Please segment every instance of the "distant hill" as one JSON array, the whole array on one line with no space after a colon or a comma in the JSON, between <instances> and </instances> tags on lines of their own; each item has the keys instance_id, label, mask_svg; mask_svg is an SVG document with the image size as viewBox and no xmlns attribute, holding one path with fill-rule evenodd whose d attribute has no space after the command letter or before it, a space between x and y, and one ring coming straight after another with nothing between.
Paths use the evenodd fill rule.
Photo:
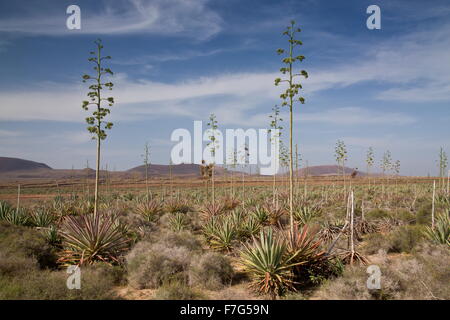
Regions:
<instances>
[{"instance_id":1,"label":"distant hill","mask_svg":"<svg viewBox=\"0 0 450 320\"><path fill-rule=\"evenodd\" d=\"M148 172L149 176L160 176L169 175L171 170L173 175L199 176L200 176L200 165L194 164L189 164L169 165L149 164L148 167ZM144 175L146 170L145 165L143 165L130 169L125 172L129 173L138 173ZM224 173L224 169L220 167L215 167L215 174L220 175Z\"/></svg>"},{"instance_id":2,"label":"distant hill","mask_svg":"<svg viewBox=\"0 0 450 320\"><path fill-rule=\"evenodd\" d=\"M53 169L46 164L17 158L0 157L0 180L42 179L70 179L74 178L82 179L95 177L95 170L91 169ZM171 170L173 176L183 176L200 177L200 165L194 164L182 164L169 166L169 165L150 164L148 169L149 177L160 177L169 176ZM124 171L108 171L109 177L121 179L135 178L138 174L142 179L145 175L145 166L143 165ZM215 172L216 175L223 175L225 171L222 167L216 167ZM106 172L102 169L99 176L104 177Z\"/></svg>"},{"instance_id":3,"label":"distant hill","mask_svg":"<svg viewBox=\"0 0 450 320\"><path fill-rule=\"evenodd\" d=\"M5 173L13 171L22 171L43 170L41 169L51 170L52 168L45 164L23 159L15 158L4 157L0 157L0 173Z\"/></svg>"},{"instance_id":4,"label":"distant hill","mask_svg":"<svg viewBox=\"0 0 450 320\"><path fill-rule=\"evenodd\" d=\"M309 176L320 176L337 175L341 175L342 173L342 167L335 165L321 165L319 166L311 166L307 168L303 168L298 170L298 174L301 175L305 175L306 172ZM353 168L344 167L344 171L346 175L350 175L354 172ZM361 171L357 171L357 176L364 176L368 175L366 173Z\"/></svg>"},{"instance_id":5,"label":"distant hill","mask_svg":"<svg viewBox=\"0 0 450 320\"><path fill-rule=\"evenodd\" d=\"M67 169L53 169L46 164L17 158L0 157L0 179L5 180L30 179L66 179L77 178L82 179L95 177L95 170L91 169L77 169L73 170ZM194 164L165 165L157 164L150 164L148 168L149 177L160 177L169 176L171 170L173 176L181 176L200 177L200 165ZM310 176L330 176L342 174L341 167L334 165L321 165L319 166L312 166L298 170L298 175L303 176L306 172ZM125 171L109 171L108 175L112 178L124 179L133 178L137 175L142 178L145 176L145 166L141 165ZM225 169L217 165L214 173L219 176L225 174ZM355 169L345 167L345 174L350 175ZM357 176L366 176L366 172L357 171ZM105 177L105 173L102 169L101 177Z\"/></svg>"}]
</instances>

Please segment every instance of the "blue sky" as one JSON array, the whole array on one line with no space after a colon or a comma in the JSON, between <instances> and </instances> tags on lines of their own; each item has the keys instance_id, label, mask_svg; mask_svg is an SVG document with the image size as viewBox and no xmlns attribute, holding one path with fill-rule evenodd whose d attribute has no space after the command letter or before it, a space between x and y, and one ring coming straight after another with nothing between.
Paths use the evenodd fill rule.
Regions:
<instances>
[{"instance_id":1,"label":"blue sky","mask_svg":"<svg viewBox=\"0 0 450 320\"><path fill-rule=\"evenodd\" d=\"M294 137L303 159L311 165L334 163L334 146L338 139L345 140L349 153L348 166L363 168L367 147L374 147L378 168L383 151L390 150L394 160L401 160L401 174L422 175L437 173L436 159L441 146L449 152L450 117L450 5L447 0L421 1L374 1L356 0L342 1L308 0L301 1L171 0L47 1L20 1L0 1L0 155L24 158L46 163L55 168L80 168L95 161L95 144L88 135L84 119L87 115L81 108L87 89L80 77L92 67L87 60L96 38L102 38L106 53L112 56L110 67L115 72L113 96L117 99L110 118L115 124L104 145L103 164L120 171L141 164L144 143L149 141L152 163L168 163L171 146L170 135L175 128L193 129L193 120L206 120L211 112L217 115L220 128L267 128L272 106L279 102L280 88L272 85L281 65L276 49L287 45L281 33L292 18L301 25L302 54L307 57L300 67L307 70L310 77L303 81L306 104L296 108ZM66 7L75 3L81 7L82 30L66 30ZM381 30L368 30L366 8L373 3L381 7Z\"/></svg>"}]
</instances>

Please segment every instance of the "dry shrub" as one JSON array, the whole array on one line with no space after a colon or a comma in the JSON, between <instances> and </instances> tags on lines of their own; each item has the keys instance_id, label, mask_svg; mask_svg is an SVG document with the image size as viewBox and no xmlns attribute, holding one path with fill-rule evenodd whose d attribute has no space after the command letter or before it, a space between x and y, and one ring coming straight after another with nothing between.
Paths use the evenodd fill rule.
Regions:
<instances>
[{"instance_id":1,"label":"dry shrub","mask_svg":"<svg viewBox=\"0 0 450 320\"><path fill-rule=\"evenodd\" d=\"M390 257L380 252L381 286L381 290L368 290L366 284L369 274L366 274L366 267L347 267L342 276L326 283L316 292L316 296L321 299L355 300L366 299L380 299L384 300L397 299L403 300L408 299L450 299L450 287L445 284L450 282L450 252L448 248L444 246L432 246L424 243L412 256L402 256Z\"/></svg>"},{"instance_id":2,"label":"dry shrub","mask_svg":"<svg viewBox=\"0 0 450 320\"><path fill-rule=\"evenodd\" d=\"M247 290L249 289L241 289L229 287L227 287L222 290L217 292L217 295L214 296L215 299L220 300L253 300L257 299Z\"/></svg>"},{"instance_id":3,"label":"dry shrub","mask_svg":"<svg viewBox=\"0 0 450 320\"><path fill-rule=\"evenodd\" d=\"M234 272L229 260L226 256L216 253L206 253L192 263L189 270L189 281L190 285L203 287L207 289L214 290L222 288L231 282Z\"/></svg>"},{"instance_id":4,"label":"dry shrub","mask_svg":"<svg viewBox=\"0 0 450 320\"><path fill-rule=\"evenodd\" d=\"M158 237L157 242L161 244L166 247L183 247L190 251L201 251L202 247L201 241L191 233L189 231L175 232L169 232L166 231L156 236Z\"/></svg>"},{"instance_id":5,"label":"dry shrub","mask_svg":"<svg viewBox=\"0 0 450 320\"><path fill-rule=\"evenodd\" d=\"M185 277L185 274L191 262L192 254L189 250L184 247L167 247L159 243L154 244L143 241L138 243L130 253L126 257L128 269L128 281L131 286L138 289L142 289L157 288L166 282L174 279L178 277Z\"/></svg>"},{"instance_id":6,"label":"dry shrub","mask_svg":"<svg viewBox=\"0 0 450 320\"><path fill-rule=\"evenodd\" d=\"M159 300L192 300L205 299L204 295L200 292L192 288L187 285L182 281L170 281L159 288L155 293L154 299Z\"/></svg>"},{"instance_id":7,"label":"dry shrub","mask_svg":"<svg viewBox=\"0 0 450 320\"><path fill-rule=\"evenodd\" d=\"M139 289L150 288L156 288L167 282L176 278L180 278L187 279L187 271L192 259L195 254L201 250L201 244L199 240L190 233L185 231L176 233L170 232L154 235L153 239L139 242L126 257L128 268L128 281L131 286Z\"/></svg>"},{"instance_id":8,"label":"dry shrub","mask_svg":"<svg viewBox=\"0 0 450 320\"><path fill-rule=\"evenodd\" d=\"M156 229L156 224L153 222L147 220L141 215L135 213L129 212L122 212L118 217L121 224L128 226L130 236L134 238L142 238L155 231Z\"/></svg>"}]
</instances>

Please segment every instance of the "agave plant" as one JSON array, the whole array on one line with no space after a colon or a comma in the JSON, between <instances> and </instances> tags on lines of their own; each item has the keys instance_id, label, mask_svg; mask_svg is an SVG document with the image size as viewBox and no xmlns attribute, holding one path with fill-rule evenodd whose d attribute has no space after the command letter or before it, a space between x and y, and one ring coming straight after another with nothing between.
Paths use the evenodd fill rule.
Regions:
<instances>
[{"instance_id":1,"label":"agave plant","mask_svg":"<svg viewBox=\"0 0 450 320\"><path fill-rule=\"evenodd\" d=\"M31 213L31 222L34 226L39 227L45 228L50 226L55 222L56 218L53 213L49 210L44 208L39 208L37 209Z\"/></svg>"},{"instance_id":2,"label":"agave plant","mask_svg":"<svg viewBox=\"0 0 450 320\"><path fill-rule=\"evenodd\" d=\"M301 225L306 225L311 222L314 217L318 215L318 210L315 208L311 206L300 206L294 210L293 215L295 222L296 222Z\"/></svg>"},{"instance_id":3,"label":"agave plant","mask_svg":"<svg viewBox=\"0 0 450 320\"><path fill-rule=\"evenodd\" d=\"M244 248L240 254L240 261L244 268L252 277L252 281L251 285L258 293L269 294L272 299L283 294L287 290L295 290L294 285L292 269L297 263L293 262L295 257L287 255L287 247L283 240L274 238L272 229L269 229L267 232L261 231L259 239L253 238L252 245L244 244Z\"/></svg>"},{"instance_id":4,"label":"agave plant","mask_svg":"<svg viewBox=\"0 0 450 320\"><path fill-rule=\"evenodd\" d=\"M255 206L254 210L251 211L251 213L258 223L263 224L267 224L267 223L269 219L269 215L265 208L261 206L257 205L258 206Z\"/></svg>"},{"instance_id":5,"label":"agave plant","mask_svg":"<svg viewBox=\"0 0 450 320\"><path fill-rule=\"evenodd\" d=\"M3 220L11 224L17 225L20 226L27 226L31 224L30 222L30 218L26 211L24 209L20 208L21 209L13 209L6 211L2 217L2 221Z\"/></svg>"},{"instance_id":6,"label":"agave plant","mask_svg":"<svg viewBox=\"0 0 450 320\"><path fill-rule=\"evenodd\" d=\"M144 217L147 221L151 221L153 222L157 220L159 216L159 215L162 211L162 206L160 202L156 200L152 199L152 200L141 202L137 204L135 209L137 213Z\"/></svg>"},{"instance_id":7,"label":"agave plant","mask_svg":"<svg viewBox=\"0 0 450 320\"><path fill-rule=\"evenodd\" d=\"M330 221L325 221L321 223L321 229L318 234L319 239L326 243L330 242L338 235L341 230L342 226L337 225L329 222Z\"/></svg>"},{"instance_id":8,"label":"agave plant","mask_svg":"<svg viewBox=\"0 0 450 320\"><path fill-rule=\"evenodd\" d=\"M281 217L285 212L284 208L278 203L273 204L273 202L266 202L263 206L268 215L268 223L271 225L277 225L279 220Z\"/></svg>"},{"instance_id":9,"label":"agave plant","mask_svg":"<svg viewBox=\"0 0 450 320\"><path fill-rule=\"evenodd\" d=\"M215 202L217 203L208 203L202 206L199 210L200 214L201 214L202 218L206 220L212 217L214 217L220 215L223 211L224 208L222 204Z\"/></svg>"},{"instance_id":10,"label":"agave plant","mask_svg":"<svg viewBox=\"0 0 450 320\"><path fill-rule=\"evenodd\" d=\"M43 231L45 237L48 243L55 246L59 246L61 243L61 238L57 228L53 225L52 225L47 228L44 228Z\"/></svg>"},{"instance_id":11,"label":"agave plant","mask_svg":"<svg viewBox=\"0 0 450 320\"><path fill-rule=\"evenodd\" d=\"M356 237L360 239L361 235L372 233L376 231L376 227L372 222L368 221L365 219L356 219L354 229Z\"/></svg>"},{"instance_id":12,"label":"agave plant","mask_svg":"<svg viewBox=\"0 0 450 320\"><path fill-rule=\"evenodd\" d=\"M448 214L444 213L438 215L435 221L435 228L427 227L424 232L426 237L433 242L440 244L446 244L450 247L450 218Z\"/></svg>"},{"instance_id":13,"label":"agave plant","mask_svg":"<svg viewBox=\"0 0 450 320\"><path fill-rule=\"evenodd\" d=\"M437 203L446 208L449 208L450 210L450 196L446 195L438 195L436 198Z\"/></svg>"},{"instance_id":14,"label":"agave plant","mask_svg":"<svg viewBox=\"0 0 450 320\"><path fill-rule=\"evenodd\" d=\"M239 229L239 235L241 238L245 238L250 237L255 235L259 232L261 228L261 224L259 222L254 216L249 216L251 217L246 218L242 224Z\"/></svg>"},{"instance_id":15,"label":"agave plant","mask_svg":"<svg viewBox=\"0 0 450 320\"><path fill-rule=\"evenodd\" d=\"M218 229L219 222L217 217L212 217L205 222L202 227L202 231L204 235L207 240L211 239L214 233L215 234L216 232L217 227Z\"/></svg>"},{"instance_id":16,"label":"agave plant","mask_svg":"<svg viewBox=\"0 0 450 320\"><path fill-rule=\"evenodd\" d=\"M317 261L322 260L325 255L325 251L321 251L321 242L318 238L318 233L316 230L312 230L307 224L300 228L297 224L293 229L293 231L290 230L286 230L282 232L287 246L287 250L289 254L295 257L294 260L302 264L308 262Z\"/></svg>"},{"instance_id":17,"label":"agave plant","mask_svg":"<svg viewBox=\"0 0 450 320\"><path fill-rule=\"evenodd\" d=\"M59 262L65 265L74 264L80 265L85 264L91 264L98 261L102 261L110 264L119 262L118 258L121 252L128 247L129 240L123 232L123 228L120 227L115 216L100 212L96 214L87 214L79 217L69 216L66 217L60 232L63 240L62 244L64 249L59 260Z\"/></svg>"},{"instance_id":18,"label":"agave plant","mask_svg":"<svg viewBox=\"0 0 450 320\"><path fill-rule=\"evenodd\" d=\"M234 210L229 217L230 221L238 228L241 226L244 220L245 219L244 214L242 210Z\"/></svg>"},{"instance_id":19,"label":"agave plant","mask_svg":"<svg viewBox=\"0 0 450 320\"><path fill-rule=\"evenodd\" d=\"M169 219L169 226L172 231L179 232L185 229L187 225L186 216L184 213L178 213L180 212L173 214Z\"/></svg>"},{"instance_id":20,"label":"agave plant","mask_svg":"<svg viewBox=\"0 0 450 320\"><path fill-rule=\"evenodd\" d=\"M234 210L240 204L239 200L238 200L234 198L229 197L225 197L221 202L223 203L223 210L226 211Z\"/></svg>"},{"instance_id":21,"label":"agave plant","mask_svg":"<svg viewBox=\"0 0 450 320\"><path fill-rule=\"evenodd\" d=\"M397 220L389 217L385 217L381 219L376 221L376 223L374 227L376 231L376 232L385 233L392 231L395 227L400 225L400 222Z\"/></svg>"},{"instance_id":22,"label":"agave plant","mask_svg":"<svg viewBox=\"0 0 450 320\"><path fill-rule=\"evenodd\" d=\"M360 252L356 251L352 251L347 249L343 249L339 254L339 257L344 264L349 264L351 265L356 262L360 264L365 265L369 264L369 260L363 255Z\"/></svg>"},{"instance_id":23,"label":"agave plant","mask_svg":"<svg viewBox=\"0 0 450 320\"><path fill-rule=\"evenodd\" d=\"M227 219L220 224L216 226L211 234L209 241L211 248L222 251L231 251L232 247L237 235L237 231L236 227L231 220Z\"/></svg>"},{"instance_id":24,"label":"agave plant","mask_svg":"<svg viewBox=\"0 0 450 320\"><path fill-rule=\"evenodd\" d=\"M165 203L165 208L167 212L172 213L180 212L185 213L189 212L191 209L187 201L179 199L173 198L172 198Z\"/></svg>"},{"instance_id":25,"label":"agave plant","mask_svg":"<svg viewBox=\"0 0 450 320\"><path fill-rule=\"evenodd\" d=\"M0 201L0 220L6 220L6 217L9 216L10 212L13 211L13 210L9 203L8 203L4 201Z\"/></svg>"},{"instance_id":26,"label":"agave plant","mask_svg":"<svg viewBox=\"0 0 450 320\"><path fill-rule=\"evenodd\" d=\"M296 265L293 269L295 280L300 284L308 284L312 279L325 278L331 271L330 257L326 255L326 252L321 248L322 242L319 237L318 231L310 228L307 224L302 227L295 225L293 231L289 230L283 230L281 233L287 246L287 252L292 257L292 261L296 263Z\"/></svg>"}]
</instances>

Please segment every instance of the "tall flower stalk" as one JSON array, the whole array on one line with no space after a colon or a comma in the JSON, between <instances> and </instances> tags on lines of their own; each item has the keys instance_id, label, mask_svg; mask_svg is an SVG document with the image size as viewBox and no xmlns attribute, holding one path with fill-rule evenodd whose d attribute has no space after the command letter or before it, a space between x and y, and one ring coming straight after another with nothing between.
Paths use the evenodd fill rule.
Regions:
<instances>
[{"instance_id":1,"label":"tall flower stalk","mask_svg":"<svg viewBox=\"0 0 450 320\"><path fill-rule=\"evenodd\" d=\"M218 148L217 140L216 136L216 132L218 128L216 117L214 114L211 114L209 120L210 121L206 124L209 126L210 130L210 135L209 137L210 141L208 144L212 158L213 158L212 166L211 170L212 170L211 180L212 202L214 205L215 201L215 158L216 152Z\"/></svg>"},{"instance_id":2,"label":"tall flower stalk","mask_svg":"<svg viewBox=\"0 0 450 320\"><path fill-rule=\"evenodd\" d=\"M305 103L305 98L299 95L299 91L302 87L301 83L294 81L299 77L307 78L308 74L305 70L301 70L297 74L294 70L294 64L297 62L301 62L306 58L302 55L296 55L295 50L304 43L296 38L297 34L302 30L295 26L295 22L293 19L282 35L287 36L289 45L288 46L287 52L283 49L278 49L277 52L280 55L284 55L282 62L285 66L279 69L284 76L284 78L276 78L275 83L276 87L282 83L287 83L287 89L279 96L282 100L282 106L286 106L289 107L289 203L290 223L291 231L294 227L293 210L293 107L295 102Z\"/></svg>"},{"instance_id":3,"label":"tall flower stalk","mask_svg":"<svg viewBox=\"0 0 450 320\"><path fill-rule=\"evenodd\" d=\"M86 121L89 126L87 128L90 133L93 134L93 139L97 140L95 189L94 204L94 215L97 215L99 187L100 157L101 157L101 141L106 139L107 135L105 130L112 129L113 123L102 120L110 113L110 109L103 106L103 103L107 103L110 108L114 103L114 97L108 97L106 98L102 96L102 90L107 89L112 90L113 86L113 82L105 82L104 77L108 75L114 75L110 68L105 68L102 61L111 59L111 56L102 56L102 50L103 48L102 41L99 39L94 42L96 46L96 51L90 51L91 56L87 61L94 63L95 75L83 74L83 82L93 81L93 84L89 86L89 91L87 95L90 99L82 102L82 108L88 111L90 106L94 106L94 111L92 112L92 116L87 117Z\"/></svg>"},{"instance_id":4,"label":"tall flower stalk","mask_svg":"<svg viewBox=\"0 0 450 320\"><path fill-rule=\"evenodd\" d=\"M272 135L271 139L271 143L275 145L275 148L279 148L279 144L278 142L280 138L282 128L279 123L284 120L279 116L280 114L280 109L278 105L275 105L272 109L273 113L268 117L271 119L269 132L275 131L278 130L278 134L276 135ZM275 205L276 191L277 193L276 186L276 176L278 172L274 172L273 175L273 184L272 188L273 196L273 202ZM274 154L274 161L279 162L279 158L275 156L275 152ZM278 168L277 164L275 167Z\"/></svg>"}]
</instances>

